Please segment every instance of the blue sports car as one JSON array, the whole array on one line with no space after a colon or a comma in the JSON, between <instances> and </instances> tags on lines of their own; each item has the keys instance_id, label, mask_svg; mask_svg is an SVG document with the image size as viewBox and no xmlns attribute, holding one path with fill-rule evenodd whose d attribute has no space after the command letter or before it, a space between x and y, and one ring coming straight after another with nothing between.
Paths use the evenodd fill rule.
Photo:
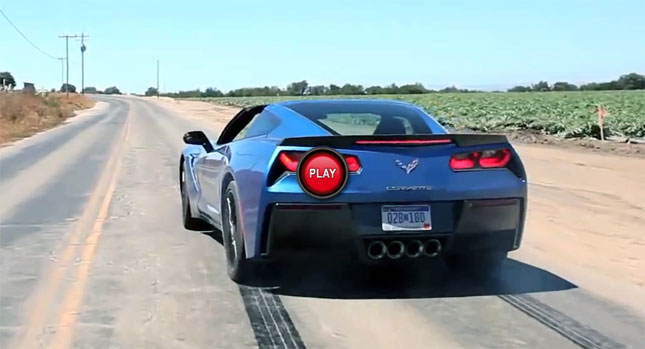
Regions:
<instances>
[{"instance_id":1,"label":"blue sports car","mask_svg":"<svg viewBox=\"0 0 645 349\"><path fill-rule=\"evenodd\" d=\"M526 173L518 155L505 136L450 133L430 115L412 104L395 100L298 100L245 108L235 115L214 143L200 130L184 134L185 147L179 163L183 224L189 230L221 230L230 277L240 284L251 280L258 262L280 260L298 255L342 253L359 262L376 265L409 262L439 256L451 265L489 271L505 259L508 251L519 248L523 232L527 201Z\"/></svg>"}]
</instances>

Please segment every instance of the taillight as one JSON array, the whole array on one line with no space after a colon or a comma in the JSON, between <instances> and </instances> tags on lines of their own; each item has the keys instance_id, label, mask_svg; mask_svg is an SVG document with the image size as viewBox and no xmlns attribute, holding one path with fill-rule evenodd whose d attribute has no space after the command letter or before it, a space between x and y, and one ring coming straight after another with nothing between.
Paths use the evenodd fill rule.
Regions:
<instances>
[{"instance_id":1,"label":"taillight","mask_svg":"<svg viewBox=\"0 0 645 349\"><path fill-rule=\"evenodd\" d=\"M466 153L453 154L450 160L450 166L452 170L464 170L480 168L502 168L507 166L511 159L512 155L510 149L500 149L496 150L489 150Z\"/></svg>"},{"instance_id":2,"label":"taillight","mask_svg":"<svg viewBox=\"0 0 645 349\"><path fill-rule=\"evenodd\" d=\"M358 157L351 155L344 155L348 168L349 172L352 173L356 173L360 171L361 169L361 165L359 160Z\"/></svg>"},{"instance_id":3,"label":"taillight","mask_svg":"<svg viewBox=\"0 0 645 349\"><path fill-rule=\"evenodd\" d=\"M478 157L480 156L480 152L474 152L470 153L454 154L450 160L450 165L451 169L456 170L472 169L476 166Z\"/></svg>"},{"instance_id":4,"label":"taillight","mask_svg":"<svg viewBox=\"0 0 645 349\"><path fill-rule=\"evenodd\" d=\"M482 152L479 161L480 166L483 168L498 168L505 167L509 162L511 158L511 154L510 150L506 149L502 149L500 150L487 150Z\"/></svg>"},{"instance_id":5,"label":"taillight","mask_svg":"<svg viewBox=\"0 0 645 349\"><path fill-rule=\"evenodd\" d=\"M432 139L428 140L420 139L398 139L400 140L392 139L386 139L384 140L356 140L355 143L362 145L422 145L439 144L443 144L452 143L452 139Z\"/></svg>"},{"instance_id":6,"label":"taillight","mask_svg":"<svg viewBox=\"0 0 645 349\"><path fill-rule=\"evenodd\" d=\"M280 162L288 172L296 172L298 164L305 152L297 151L292 151L290 152L281 152L278 157ZM351 155L343 155L347 164L350 173L355 173L360 172L362 166L357 156Z\"/></svg>"},{"instance_id":7,"label":"taillight","mask_svg":"<svg viewBox=\"0 0 645 349\"><path fill-rule=\"evenodd\" d=\"M298 163L300 159L304 153L302 152L283 152L279 154L279 159L282 164L286 169L287 171L294 172L297 170Z\"/></svg>"}]
</instances>

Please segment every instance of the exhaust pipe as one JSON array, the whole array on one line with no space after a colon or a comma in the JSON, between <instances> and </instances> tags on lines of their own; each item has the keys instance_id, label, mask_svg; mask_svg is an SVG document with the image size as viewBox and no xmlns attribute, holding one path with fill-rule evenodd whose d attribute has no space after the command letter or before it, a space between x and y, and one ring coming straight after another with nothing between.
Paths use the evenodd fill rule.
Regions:
<instances>
[{"instance_id":1,"label":"exhaust pipe","mask_svg":"<svg viewBox=\"0 0 645 349\"><path fill-rule=\"evenodd\" d=\"M367 254L369 258L376 260L378 260L382 258L386 255L386 245L381 241L376 240L370 242L367 248Z\"/></svg>"},{"instance_id":2,"label":"exhaust pipe","mask_svg":"<svg viewBox=\"0 0 645 349\"><path fill-rule=\"evenodd\" d=\"M408 244L405 251L405 255L410 258L416 258L420 256L423 252L424 250L424 246L421 241L417 240L413 240L408 243Z\"/></svg>"},{"instance_id":3,"label":"exhaust pipe","mask_svg":"<svg viewBox=\"0 0 645 349\"><path fill-rule=\"evenodd\" d=\"M438 240L434 239L430 239L425 242L424 246L424 250L423 252L425 256L432 257L438 255L441 250L441 242Z\"/></svg>"},{"instance_id":4,"label":"exhaust pipe","mask_svg":"<svg viewBox=\"0 0 645 349\"><path fill-rule=\"evenodd\" d=\"M397 259L404 255L405 251L405 247L403 243L401 241L395 240L390 242L389 242L387 246L387 251L386 253L389 258L393 259Z\"/></svg>"}]
</instances>

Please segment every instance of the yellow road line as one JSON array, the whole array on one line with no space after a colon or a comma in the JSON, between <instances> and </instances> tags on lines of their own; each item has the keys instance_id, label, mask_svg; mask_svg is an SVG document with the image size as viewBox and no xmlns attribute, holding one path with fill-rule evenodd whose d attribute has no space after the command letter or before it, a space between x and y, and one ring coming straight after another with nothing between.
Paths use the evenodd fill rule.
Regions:
<instances>
[{"instance_id":1,"label":"yellow road line","mask_svg":"<svg viewBox=\"0 0 645 349\"><path fill-rule=\"evenodd\" d=\"M93 263L99 239L103 229L103 225L106 219L116 186L120 169L121 161L121 157L119 157L113 171L109 186L102 203L92 229L91 234L87 237L85 246L82 252L82 256L81 263L77 270L76 279L68 291L63 303L58 321L57 330L51 348L68 348L73 338L74 329L78 319L83 302L90 269ZM128 141L130 126L128 122L122 144Z\"/></svg>"},{"instance_id":2,"label":"yellow road line","mask_svg":"<svg viewBox=\"0 0 645 349\"><path fill-rule=\"evenodd\" d=\"M59 289L64 276L69 268L69 264L74 256L84 229L89 226L104 189L112 181L119 166L122 147L129 134L129 121L127 121L121 138L110 155L102 174L93 191L84 211L69 237L57 265L46 274L48 278L36 290L27 313L26 332L16 338L16 343L10 347L21 348L33 348L36 343L42 343L41 337L44 327L44 322L52 307L52 303Z\"/></svg>"}]
</instances>

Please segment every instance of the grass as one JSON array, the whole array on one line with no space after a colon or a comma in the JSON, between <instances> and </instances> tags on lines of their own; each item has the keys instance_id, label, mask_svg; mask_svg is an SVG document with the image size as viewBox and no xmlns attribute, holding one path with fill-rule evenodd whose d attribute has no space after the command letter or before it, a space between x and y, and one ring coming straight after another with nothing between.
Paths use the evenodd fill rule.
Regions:
<instances>
[{"instance_id":1,"label":"grass","mask_svg":"<svg viewBox=\"0 0 645 349\"><path fill-rule=\"evenodd\" d=\"M43 130L48 129L57 125L66 119L74 115L74 111L89 108L94 105L94 101L81 95L71 94L69 100L63 94L32 95L19 93L0 93L0 144L17 139L26 137Z\"/></svg>"},{"instance_id":2,"label":"grass","mask_svg":"<svg viewBox=\"0 0 645 349\"><path fill-rule=\"evenodd\" d=\"M486 132L508 132L526 130L543 134L556 135L570 138L599 137L598 118L596 112L598 104L603 106L609 113L604 122L605 135L611 135L641 138L645 137L645 91L589 91L567 92L517 93L435 93L419 95L337 96L314 96L296 97L290 96L268 97L237 97L205 98L199 99L214 103L241 107L297 99L338 98L372 98L402 100L416 104L435 116L443 125L459 129L467 129Z\"/></svg>"}]
</instances>

